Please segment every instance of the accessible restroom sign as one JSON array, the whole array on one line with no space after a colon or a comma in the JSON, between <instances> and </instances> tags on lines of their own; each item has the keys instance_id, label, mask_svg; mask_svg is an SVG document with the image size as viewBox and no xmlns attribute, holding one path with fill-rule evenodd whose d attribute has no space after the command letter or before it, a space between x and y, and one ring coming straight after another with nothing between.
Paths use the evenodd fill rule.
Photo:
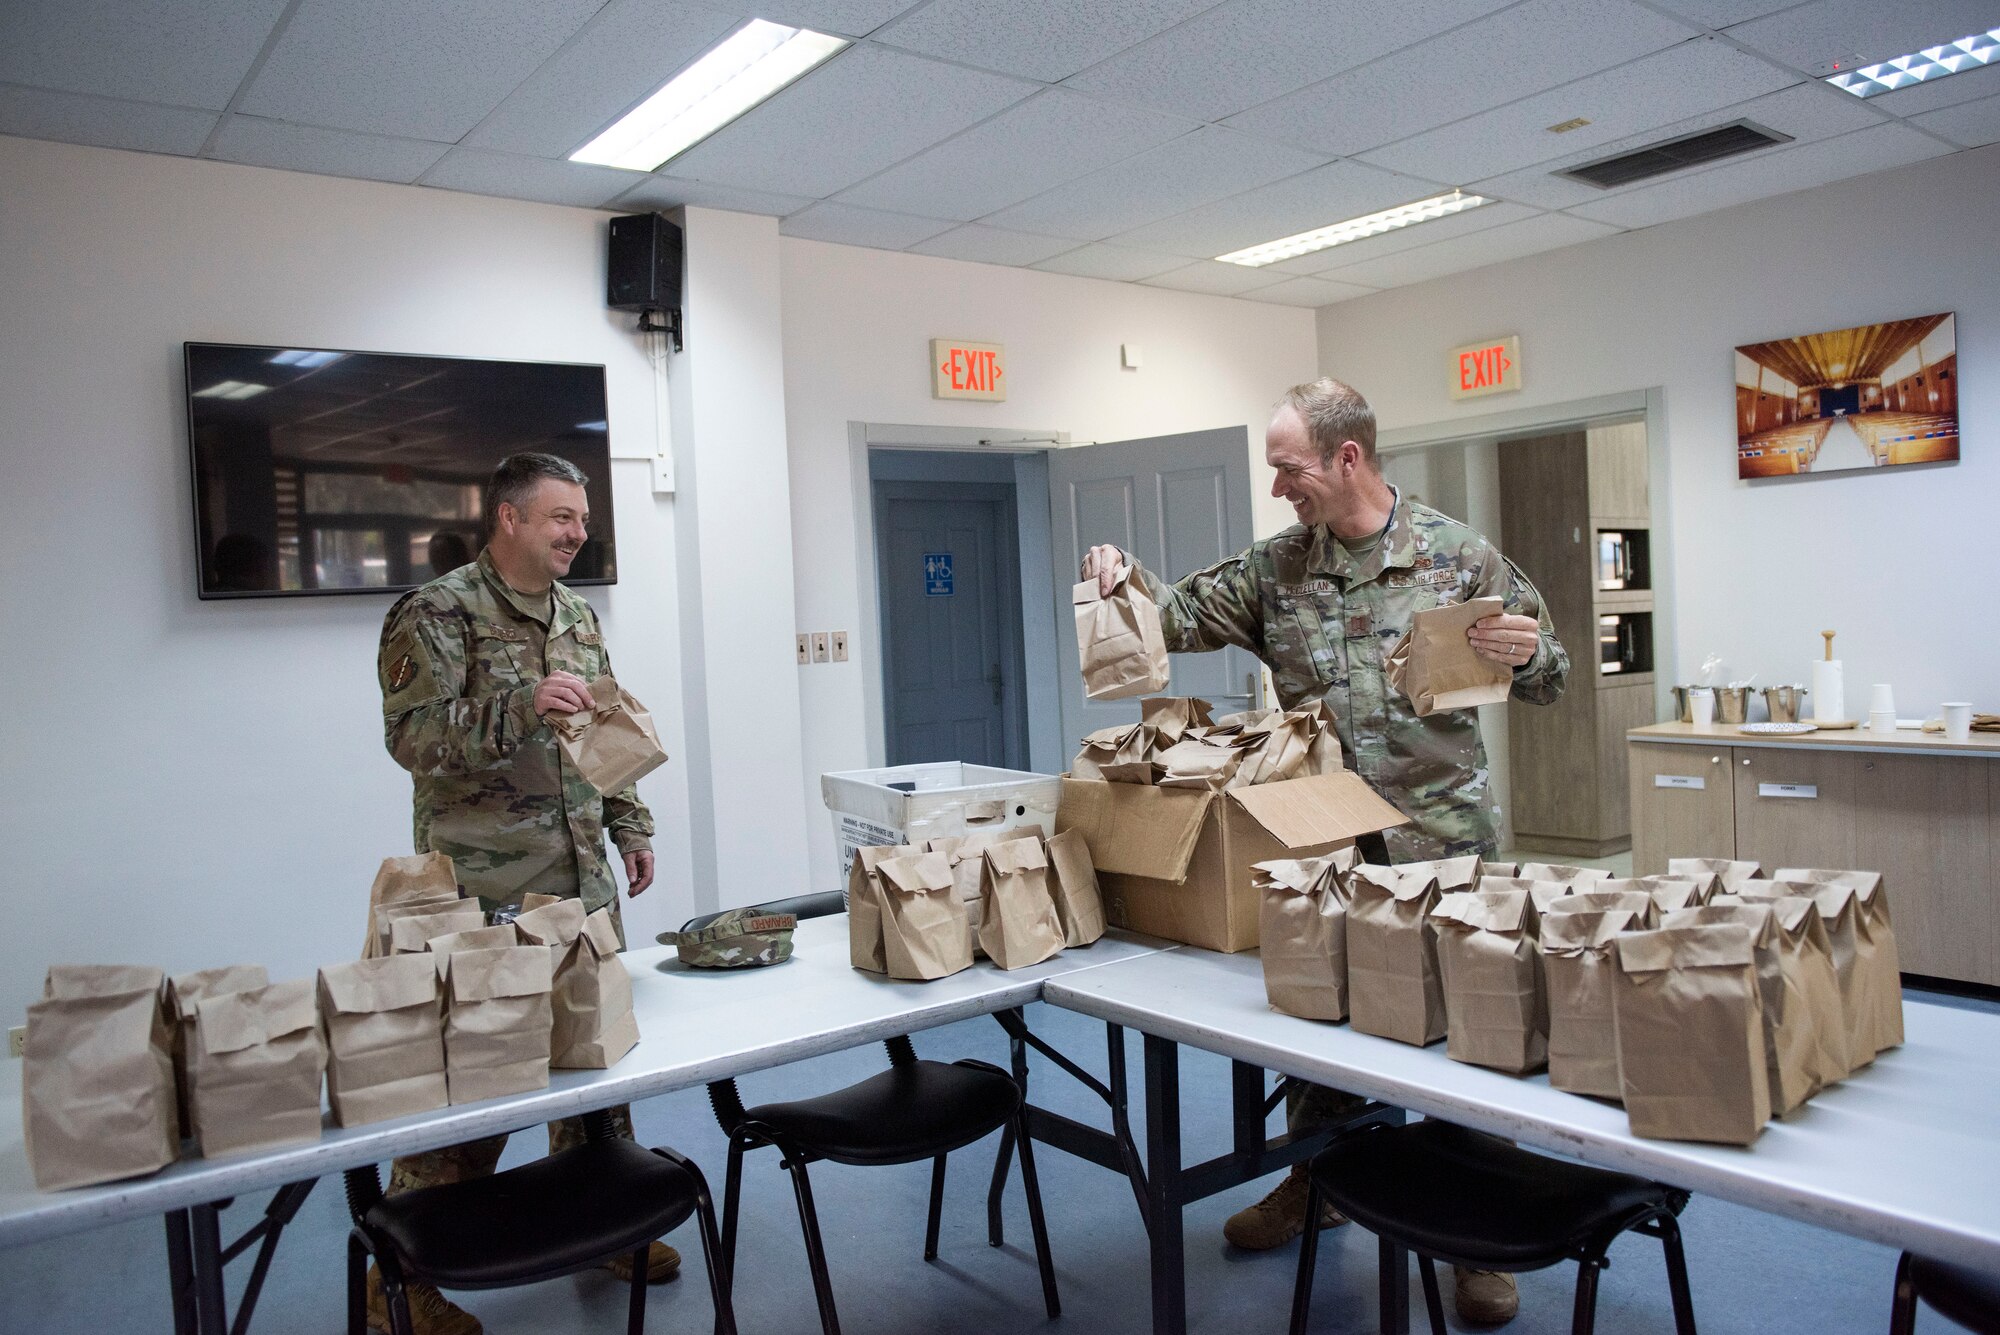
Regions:
<instances>
[{"instance_id":1,"label":"accessible restroom sign","mask_svg":"<svg viewBox=\"0 0 2000 1335\"><path fill-rule=\"evenodd\" d=\"M1504 392L1517 391L1521 388L1519 342L1517 334L1459 348L1452 350L1450 397L1460 399Z\"/></svg>"},{"instance_id":2,"label":"accessible restroom sign","mask_svg":"<svg viewBox=\"0 0 2000 1335\"><path fill-rule=\"evenodd\" d=\"M1004 345L949 339L931 339L931 371L934 398L1004 401L1006 397Z\"/></svg>"}]
</instances>

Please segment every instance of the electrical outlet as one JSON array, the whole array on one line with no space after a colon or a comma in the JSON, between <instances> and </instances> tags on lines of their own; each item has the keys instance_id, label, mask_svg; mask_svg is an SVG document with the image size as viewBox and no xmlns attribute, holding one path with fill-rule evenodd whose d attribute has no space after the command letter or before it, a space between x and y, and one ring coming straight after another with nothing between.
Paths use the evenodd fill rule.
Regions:
<instances>
[{"instance_id":1,"label":"electrical outlet","mask_svg":"<svg viewBox=\"0 0 2000 1335\"><path fill-rule=\"evenodd\" d=\"M848 661L848 634L843 630L831 632L831 654L833 662L843 663Z\"/></svg>"},{"instance_id":2,"label":"electrical outlet","mask_svg":"<svg viewBox=\"0 0 2000 1335\"><path fill-rule=\"evenodd\" d=\"M799 633L796 638L797 663L802 666L811 664L811 640L808 633Z\"/></svg>"},{"instance_id":3,"label":"electrical outlet","mask_svg":"<svg viewBox=\"0 0 2000 1335\"><path fill-rule=\"evenodd\" d=\"M8 1054L11 1058L24 1056L26 1033L26 1026L18 1026L8 1029Z\"/></svg>"},{"instance_id":4,"label":"electrical outlet","mask_svg":"<svg viewBox=\"0 0 2000 1335\"><path fill-rule=\"evenodd\" d=\"M829 661L830 653L829 634L825 632L811 632L811 658L814 663L824 663Z\"/></svg>"}]
</instances>

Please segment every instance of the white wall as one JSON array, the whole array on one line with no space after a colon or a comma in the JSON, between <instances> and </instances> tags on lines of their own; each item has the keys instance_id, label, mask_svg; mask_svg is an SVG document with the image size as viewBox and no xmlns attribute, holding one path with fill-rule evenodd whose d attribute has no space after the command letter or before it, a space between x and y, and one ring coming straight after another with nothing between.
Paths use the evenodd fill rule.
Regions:
<instances>
[{"instance_id":1,"label":"white wall","mask_svg":"<svg viewBox=\"0 0 2000 1335\"><path fill-rule=\"evenodd\" d=\"M180 344L189 339L605 363L613 434L651 429L651 371L626 317L603 308L603 214L458 194L0 138L0 463L7 478L0 605L15 644L4 727L0 961L0 1016L18 1017L51 960L146 961L174 970L253 959L290 978L357 949L368 884L379 858L411 848L409 779L384 752L373 658L388 596L202 603L195 596ZM651 496L646 462L615 464L621 584L584 591L603 617L618 672L653 708L674 761L640 784L660 823L661 885L629 907L635 935L677 922L691 907L676 620L673 502Z\"/></svg>"},{"instance_id":2,"label":"white wall","mask_svg":"<svg viewBox=\"0 0 2000 1335\"><path fill-rule=\"evenodd\" d=\"M1933 713L1945 698L2000 705L2000 641L1992 613L1992 500L2000 491L2000 273L1991 201L2000 196L2000 148L1986 148L1338 304L1318 312L1321 368L1360 387L1386 427L1408 427L1658 386L1664 388L1667 495L1654 494L1654 524L1671 523L1672 598L1679 658L1661 668L1684 679L1712 652L1724 658L1724 680L1757 673L1758 684L1804 680L1823 628L1838 629L1851 712L1865 708L1869 683L1892 682L1902 714ZM1750 342L1954 309L1958 314L1963 460L1957 464L1747 483L1735 479L1733 347ZM1455 345L1518 331L1525 374L1522 393L1454 403L1448 397L1446 351Z\"/></svg>"},{"instance_id":3,"label":"white wall","mask_svg":"<svg viewBox=\"0 0 2000 1335\"><path fill-rule=\"evenodd\" d=\"M880 736L870 736L871 694L879 698L878 646L860 632L874 623L872 542L865 526L866 476L857 483L851 423L1068 430L1076 442L1115 440L1234 425L1252 428L1255 486L1269 487L1260 444L1270 405L1285 388L1315 374L1313 315L1307 311L1008 268L790 240L783 243L786 405L799 628L855 628L852 662L799 668L813 885L829 889L838 882L831 828L817 787L820 772L878 764ZM928 339L951 336L1006 344L1009 400L998 404L932 400L927 371ZM1291 520L1265 497L1257 510L1258 533L1270 533ZM1143 369L1120 369L1120 342L1142 346Z\"/></svg>"}]
</instances>

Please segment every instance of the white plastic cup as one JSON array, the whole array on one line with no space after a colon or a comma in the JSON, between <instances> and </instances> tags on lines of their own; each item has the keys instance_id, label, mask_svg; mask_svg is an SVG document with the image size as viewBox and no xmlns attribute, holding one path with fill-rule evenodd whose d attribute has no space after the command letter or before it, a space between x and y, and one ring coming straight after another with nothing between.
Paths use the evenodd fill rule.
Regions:
<instances>
[{"instance_id":1,"label":"white plastic cup","mask_svg":"<svg viewBox=\"0 0 2000 1335\"><path fill-rule=\"evenodd\" d=\"M1973 708L1971 702L1946 702L1941 707L1944 737L1948 742L1965 742L1969 740Z\"/></svg>"},{"instance_id":2,"label":"white plastic cup","mask_svg":"<svg viewBox=\"0 0 2000 1335\"><path fill-rule=\"evenodd\" d=\"M1692 725L1698 728L1705 728L1713 725L1716 703L1715 694L1712 688L1700 687L1690 690L1689 697Z\"/></svg>"},{"instance_id":3,"label":"white plastic cup","mask_svg":"<svg viewBox=\"0 0 2000 1335\"><path fill-rule=\"evenodd\" d=\"M1869 730L1879 734L1891 734L1897 730L1897 719L1893 709L1885 711L1881 710L1871 710L1869 716Z\"/></svg>"},{"instance_id":4,"label":"white plastic cup","mask_svg":"<svg viewBox=\"0 0 2000 1335\"><path fill-rule=\"evenodd\" d=\"M1872 728L1874 715L1887 714L1893 719L1895 708L1892 688L1889 684L1879 683L1871 687L1871 697L1869 709Z\"/></svg>"}]
</instances>

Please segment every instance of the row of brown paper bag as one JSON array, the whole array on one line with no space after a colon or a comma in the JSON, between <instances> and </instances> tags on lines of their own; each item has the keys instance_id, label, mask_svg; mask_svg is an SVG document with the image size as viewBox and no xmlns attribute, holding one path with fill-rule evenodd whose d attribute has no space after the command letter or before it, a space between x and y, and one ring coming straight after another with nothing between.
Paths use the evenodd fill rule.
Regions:
<instances>
[{"instance_id":1,"label":"row of brown paper bag","mask_svg":"<svg viewBox=\"0 0 2000 1335\"><path fill-rule=\"evenodd\" d=\"M1193 697L1156 697L1142 702L1142 721L1099 730L1085 737L1070 769L1071 778L1217 791L1339 771L1342 767L1339 738L1331 716L1321 702L1311 702L1295 710L1252 710L1211 720L1207 702Z\"/></svg>"},{"instance_id":2,"label":"row of brown paper bag","mask_svg":"<svg viewBox=\"0 0 2000 1335\"><path fill-rule=\"evenodd\" d=\"M1170 671L1159 609L1130 566L1120 571L1108 596L1101 594L1097 578L1075 584L1073 591L1076 633L1086 697L1097 701L1153 694L1167 687Z\"/></svg>"},{"instance_id":3,"label":"row of brown paper bag","mask_svg":"<svg viewBox=\"0 0 2000 1335\"><path fill-rule=\"evenodd\" d=\"M1068 947L1089 945L1104 933L1105 919L1094 870L1082 835L1070 831L1043 840L1034 826L938 839L924 849L912 845L859 848L850 869L849 898L850 961L853 967L914 981L943 977L969 967L977 951L1005 970L1036 964Z\"/></svg>"}]
</instances>

